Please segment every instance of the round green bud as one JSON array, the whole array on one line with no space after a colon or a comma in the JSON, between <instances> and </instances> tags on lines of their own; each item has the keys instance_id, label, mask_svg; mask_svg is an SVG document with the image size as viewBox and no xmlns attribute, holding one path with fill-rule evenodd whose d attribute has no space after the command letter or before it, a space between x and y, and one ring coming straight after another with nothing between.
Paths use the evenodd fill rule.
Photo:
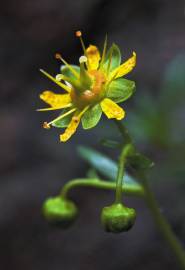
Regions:
<instances>
[{"instance_id":1,"label":"round green bud","mask_svg":"<svg viewBox=\"0 0 185 270\"><path fill-rule=\"evenodd\" d=\"M61 197L51 197L53 198L49 198L44 202L43 207L43 214L47 221L52 224L55 225L59 226L62 228L66 228L70 226L75 220L78 214L78 210L76 206L72 201L65 199Z\"/></svg>"},{"instance_id":2,"label":"round green bud","mask_svg":"<svg viewBox=\"0 0 185 270\"><path fill-rule=\"evenodd\" d=\"M101 221L104 227L107 232L118 233L122 232L127 231L130 229L131 229L135 222L136 217L136 213L134 209L125 207L123 204L119 203L120 204L114 204L110 206L104 207L102 210L101 217Z\"/></svg>"}]
</instances>

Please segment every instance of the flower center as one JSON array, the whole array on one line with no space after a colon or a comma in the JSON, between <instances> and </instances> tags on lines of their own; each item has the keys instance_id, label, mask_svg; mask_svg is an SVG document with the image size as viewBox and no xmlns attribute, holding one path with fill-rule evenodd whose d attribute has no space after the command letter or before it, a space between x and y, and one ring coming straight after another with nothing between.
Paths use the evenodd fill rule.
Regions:
<instances>
[{"instance_id":1,"label":"flower center","mask_svg":"<svg viewBox=\"0 0 185 270\"><path fill-rule=\"evenodd\" d=\"M80 109L88 105L94 104L98 102L104 97L105 89L106 78L103 72L102 72L98 70L91 70L93 71L88 71L88 73L92 79L93 81L93 83L90 89L86 89L82 92L78 92L77 90L73 89L71 92L71 97L74 104Z\"/></svg>"}]
</instances>

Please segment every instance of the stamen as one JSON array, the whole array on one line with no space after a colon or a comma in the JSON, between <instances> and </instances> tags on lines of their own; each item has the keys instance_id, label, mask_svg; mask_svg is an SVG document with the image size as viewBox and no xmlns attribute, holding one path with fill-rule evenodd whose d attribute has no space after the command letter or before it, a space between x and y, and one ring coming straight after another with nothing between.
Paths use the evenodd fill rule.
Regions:
<instances>
[{"instance_id":1,"label":"stamen","mask_svg":"<svg viewBox=\"0 0 185 270\"><path fill-rule=\"evenodd\" d=\"M57 74L56 76L56 80L59 81L63 80L67 86L71 87L73 86L78 89L79 87L79 80L77 80L73 78L70 77L70 78L62 74Z\"/></svg>"},{"instance_id":2,"label":"stamen","mask_svg":"<svg viewBox=\"0 0 185 270\"><path fill-rule=\"evenodd\" d=\"M83 55L83 57L82 55L79 59L79 62L80 64L88 62L87 61L87 57Z\"/></svg>"},{"instance_id":3,"label":"stamen","mask_svg":"<svg viewBox=\"0 0 185 270\"><path fill-rule=\"evenodd\" d=\"M64 114L61 115L50 122L47 124L50 125L63 118L77 110L77 108L74 108Z\"/></svg>"},{"instance_id":4,"label":"stamen","mask_svg":"<svg viewBox=\"0 0 185 270\"><path fill-rule=\"evenodd\" d=\"M76 33L76 37L81 37L82 35L81 31L76 31L75 35Z\"/></svg>"},{"instance_id":5,"label":"stamen","mask_svg":"<svg viewBox=\"0 0 185 270\"><path fill-rule=\"evenodd\" d=\"M49 126L51 125L46 122L43 123L43 128L46 129L50 129L51 127Z\"/></svg>"},{"instance_id":6,"label":"stamen","mask_svg":"<svg viewBox=\"0 0 185 270\"><path fill-rule=\"evenodd\" d=\"M76 38L77 36L80 40L84 53L85 54L86 54L86 50L84 42L82 38L82 32L80 31L76 31L75 35L76 33Z\"/></svg>"},{"instance_id":7,"label":"stamen","mask_svg":"<svg viewBox=\"0 0 185 270\"><path fill-rule=\"evenodd\" d=\"M107 86L108 87L113 80L114 80L118 73L118 71L117 71L112 78L108 81Z\"/></svg>"},{"instance_id":8,"label":"stamen","mask_svg":"<svg viewBox=\"0 0 185 270\"><path fill-rule=\"evenodd\" d=\"M73 69L73 68L70 64L69 65L67 61L62 58L61 54L57 53L55 54L55 58L62 61L69 69L78 80L79 76L77 72L76 73L75 69Z\"/></svg>"},{"instance_id":9,"label":"stamen","mask_svg":"<svg viewBox=\"0 0 185 270\"><path fill-rule=\"evenodd\" d=\"M65 106L59 107L51 107L47 108L37 109L36 111L42 112L49 111L57 110L67 108L72 106L72 103L68 103L70 104L66 104Z\"/></svg>"},{"instance_id":10,"label":"stamen","mask_svg":"<svg viewBox=\"0 0 185 270\"><path fill-rule=\"evenodd\" d=\"M107 69L107 74L109 74L111 64L112 60L112 58L113 50L111 49L109 61Z\"/></svg>"},{"instance_id":11,"label":"stamen","mask_svg":"<svg viewBox=\"0 0 185 270\"><path fill-rule=\"evenodd\" d=\"M85 67L85 63L87 63L87 57L83 55L83 57L82 55L79 59L80 65L80 81L83 86L84 87L88 89L92 84L92 80L88 74Z\"/></svg>"},{"instance_id":12,"label":"stamen","mask_svg":"<svg viewBox=\"0 0 185 270\"><path fill-rule=\"evenodd\" d=\"M86 106L78 115L73 116L73 118L74 122L78 123L78 122L81 118L84 113L88 110L89 106L90 105Z\"/></svg>"},{"instance_id":13,"label":"stamen","mask_svg":"<svg viewBox=\"0 0 185 270\"><path fill-rule=\"evenodd\" d=\"M107 35L106 33L104 44L102 56L100 64L100 68L101 66L104 61L106 53L107 47Z\"/></svg>"},{"instance_id":14,"label":"stamen","mask_svg":"<svg viewBox=\"0 0 185 270\"><path fill-rule=\"evenodd\" d=\"M57 81L59 81L63 80L63 75L61 74L57 74L55 78L56 78Z\"/></svg>"},{"instance_id":15,"label":"stamen","mask_svg":"<svg viewBox=\"0 0 185 270\"><path fill-rule=\"evenodd\" d=\"M88 110L89 106L90 105L87 106L82 110L78 116L80 119L82 115Z\"/></svg>"},{"instance_id":16,"label":"stamen","mask_svg":"<svg viewBox=\"0 0 185 270\"><path fill-rule=\"evenodd\" d=\"M58 85L62 88L68 92L71 92L71 88L68 86L58 81L52 76L48 73L42 69L39 70L47 77Z\"/></svg>"}]
</instances>

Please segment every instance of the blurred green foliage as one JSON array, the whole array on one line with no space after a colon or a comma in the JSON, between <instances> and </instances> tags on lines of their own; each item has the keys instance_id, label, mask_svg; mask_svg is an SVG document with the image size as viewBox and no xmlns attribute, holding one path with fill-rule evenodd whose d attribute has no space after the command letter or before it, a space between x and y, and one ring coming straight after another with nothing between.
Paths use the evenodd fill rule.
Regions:
<instances>
[{"instance_id":1,"label":"blurred green foliage","mask_svg":"<svg viewBox=\"0 0 185 270\"><path fill-rule=\"evenodd\" d=\"M160 180L165 177L167 179L178 178L178 180L183 178L178 176L185 176L185 165L184 167L185 159L185 52L175 57L169 64L165 70L160 89L154 93L149 90L144 93L144 95L138 95L134 110L128 113L127 126L138 145L144 144L150 153L151 152L159 158L160 162L157 162L157 171L160 171L160 175L156 172L155 176Z\"/></svg>"}]
</instances>

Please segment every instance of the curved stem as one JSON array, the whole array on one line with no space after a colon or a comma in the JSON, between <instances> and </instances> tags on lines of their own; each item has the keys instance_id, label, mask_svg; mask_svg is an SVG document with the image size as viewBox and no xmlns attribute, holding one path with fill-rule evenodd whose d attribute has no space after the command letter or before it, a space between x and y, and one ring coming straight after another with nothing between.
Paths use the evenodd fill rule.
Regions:
<instances>
[{"instance_id":1,"label":"curved stem","mask_svg":"<svg viewBox=\"0 0 185 270\"><path fill-rule=\"evenodd\" d=\"M171 226L170 225L160 211L160 209L154 196L154 195L150 189L148 183L146 179L144 179L143 184L143 185L145 192L145 200L150 210L155 222L158 227L159 231L160 231L172 250L176 257L178 261L181 268L185 270L185 251L182 246L180 242L172 230Z\"/></svg>"},{"instance_id":2,"label":"curved stem","mask_svg":"<svg viewBox=\"0 0 185 270\"><path fill-rule=\"evenodd\" d=\"M124 170L126 159L131 150L132 146L131 144L126 144L122 149L119 159L118 167L118 171L116 181L116 187L115 202L116 204L121 202L122 192L123 182Z\"/></svg>"},{"instance_id":3,"label":"curved stem","mask_svg":"<svg viewBox=\"0 0 185 270\"><path fill-rule=\"evenodd\" d=\"M122 189L123 181L124 169L127 156L131 153L129 152L132 151L134 147L133 146L132 140L130 136L128 131L122 123L123 122L117 121L119 120L114 120L114 121L120 132L123 138L125 144L122 149L119 159L118 167L118 171L116 181L116 188L115 203L120 203L121 201Z\"/></svg>"},{"instance_id":4,"label":"curved stem","mask_svg":"<svg viewBox=\"0 0 185 270\"><path fill-rule=\"evenodd\" d=\"M82 178L78 179L75 179L68 182L64 185L61 191L61 196L66 198L67 197L70 190L77 187L90 187L100 189L111 190L115 190L116 188L116 183L114 182L110 182L102 180L95 178ZM124 193L131 196L144 197L144 191L142 187L141 186L124 184L124 188L122 185L122 191L123 189Z\"/></svg>"}]
</instances>

